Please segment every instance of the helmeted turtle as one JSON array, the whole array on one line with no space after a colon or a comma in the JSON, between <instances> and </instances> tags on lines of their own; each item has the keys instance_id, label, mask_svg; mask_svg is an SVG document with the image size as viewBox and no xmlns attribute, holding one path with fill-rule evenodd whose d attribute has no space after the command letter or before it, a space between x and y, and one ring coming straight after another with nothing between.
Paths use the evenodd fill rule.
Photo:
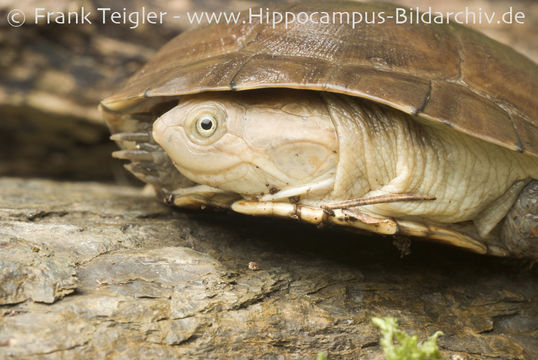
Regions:
<instances>
[{"instance_id":1,"label":"helmeted turtle","mask_svg":"<svg viewBox=\"0 0 538 360\"><path fill-rule=\"evenodd\" d=\"M235 24L214 24L181 34L162 48L118 93L102 101L101 109L121 149L113 156L133 161L125 166L140 179L153 185L164 200L178 206L228 208L244 214L290 217L315 224L328 223L385 234L399 234L422 237L475 251L503 256L538 257L538 66L512 49L460 25L397 24L387 17L383 24L360 24L354 27L344 23L297 22L288 26L249 22L246 14ZM309 2L277 10L322 14L351 12L392 14L396 9L392 5L348 2Z\"/></svg>"}]
</instances>

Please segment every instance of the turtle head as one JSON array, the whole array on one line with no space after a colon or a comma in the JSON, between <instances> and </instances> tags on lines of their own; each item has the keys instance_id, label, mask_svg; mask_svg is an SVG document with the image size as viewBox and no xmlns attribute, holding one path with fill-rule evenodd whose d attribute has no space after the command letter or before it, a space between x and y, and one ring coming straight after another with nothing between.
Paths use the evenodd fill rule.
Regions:
<instances>
[{"instance_id":1,"label":"turtle head","mask_svg":"<svg viewBox=\"0 0 538 360\"><path fill-rule=\"evenodd\" d=\"M217 92L183 96L178 105L164 114L153 125L153 137L166 152L180 172L194 182L239 194L247 198L258 198L282 193L287 196L320 194L320 191L312 191L312 184L323 183L325 193L331 189L337 164L338 148L336 132L321 95L311 92L274 89L272 90L236 92Z\"/></svg>"}]
</instances>

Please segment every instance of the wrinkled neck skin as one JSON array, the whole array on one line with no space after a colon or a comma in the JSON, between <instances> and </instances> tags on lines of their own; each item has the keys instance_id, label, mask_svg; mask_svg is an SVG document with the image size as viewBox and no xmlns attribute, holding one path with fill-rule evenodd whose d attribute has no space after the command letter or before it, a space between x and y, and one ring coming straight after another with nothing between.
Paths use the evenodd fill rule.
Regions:
<instances>
[{"instance_id":1,"label":"wrinkled neck skin","mask_svg":"<svg viewBox=\"0 0 538 360\"><path fill-rule=\"evenodd\" d=\"M361 211L377 216L384 216L402 219L409 218L418 218L441 223L452 223L473 220L481 236L485 236L505 215L515 200L525 180L538 177L538 160L526 156L460 133L446 126L424 122L392 109L359 99L325 93L324 97L338 133L340 150L340 156L332 198L340 200L391 194L408 193L435 196L437 200L431 201L394 202L360 207Z\"/></svg>"},{"instance_id":2,"label":"wrinkled neck skin","mask_svg":"<svg viewBox=\"0 0 538 360\"><path fill-rule=\"evenodd\" d=\"M382 187L389 183L396 175L397 169L397 160L396 153L398 145L398 137L405 137L402 122L391 119L378 106L364 102L357 102L354 98L326 93L324 99L338 135L339 143L339 164L336 172L334 188L329 197L335 200L345 200L362 197L371 191Z\"/></svg>"}]
</instances>

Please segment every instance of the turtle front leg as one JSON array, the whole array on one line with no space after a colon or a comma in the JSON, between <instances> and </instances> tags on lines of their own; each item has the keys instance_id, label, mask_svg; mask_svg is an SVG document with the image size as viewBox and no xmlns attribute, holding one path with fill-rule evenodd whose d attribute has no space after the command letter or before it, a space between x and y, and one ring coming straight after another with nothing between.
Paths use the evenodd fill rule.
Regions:
<instances>
[{"instance_id":1,"label":"turtle front leg","mask_svg":"<svg viewBox=\"0 0 538 360\"><path fill-rule=\"evenodd\" d=\"M110 138L118 143L122 149L112 153L112 157L123 160L130 160L131 163L123 165L126 169L143 182L153 185L157 193L168 193L174 189L192 186L195 184L181 174L175 167L166 153L153 139L150 132L152 128L146 122L142 122L137 132L114 133Z\"/></svg>"}]
</instances>

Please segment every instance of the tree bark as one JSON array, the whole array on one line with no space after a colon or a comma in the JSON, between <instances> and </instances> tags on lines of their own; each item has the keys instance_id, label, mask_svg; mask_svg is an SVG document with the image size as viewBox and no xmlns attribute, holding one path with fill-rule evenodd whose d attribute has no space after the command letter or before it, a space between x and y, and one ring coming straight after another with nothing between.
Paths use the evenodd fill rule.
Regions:
<instances>
[{"instance_id":1,"label":"tree bark","mask_svg":"<svg viewBox=\"0 0 538 360\"><path fill-rule=\"evenodd\" d=\"M91 183L72 183L7 178L0 180L0 300L2 304L0 324L0 358L52 358L75 359L85 358L294 359L314 359L317 352L326 351L331 359L382 359L378 332L370 319L374 316L393 316L399 319L403 329L424 339L439 329L446 334L438 340L445 359L458 355L466 359L532 359L538 352L538 314L536 270L527 270L515 261L471 254L430 244L412 242L411 255L402 258L389 239L316 228L289 221L254 218L223 213L178 211L161 205L151 196L144 196L140 189Z\"/></svg>"}]
</instances>

